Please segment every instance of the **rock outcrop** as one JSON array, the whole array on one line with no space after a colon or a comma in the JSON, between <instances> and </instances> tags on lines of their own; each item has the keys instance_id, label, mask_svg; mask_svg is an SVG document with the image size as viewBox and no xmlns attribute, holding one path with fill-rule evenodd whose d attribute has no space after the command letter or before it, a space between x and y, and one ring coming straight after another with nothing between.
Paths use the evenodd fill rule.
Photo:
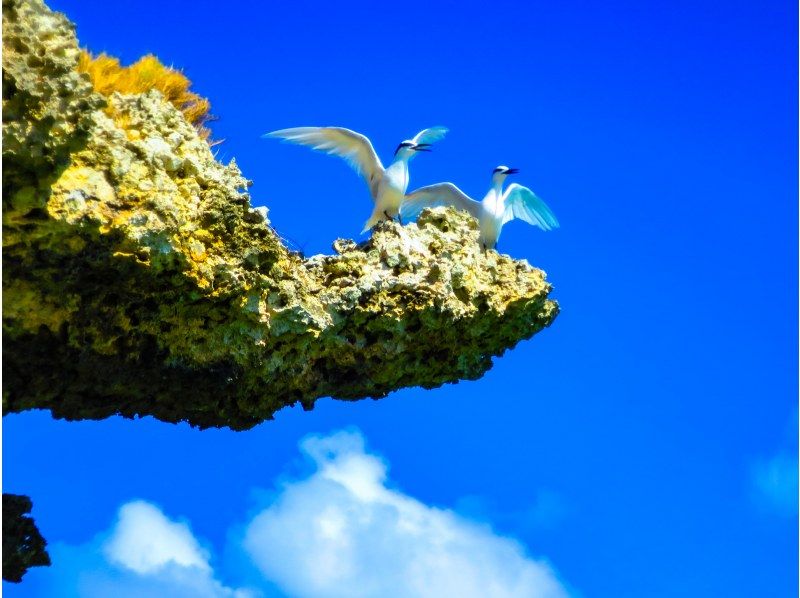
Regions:
<instances>
[{"instance_id":1,"label":"rock outcrop","mask_svg":"<svg viewBox=\"0 0 800 598\"><path fill-rule=\"evenodd\" d=\"M543 272L525 263L478 247L476 223L466 214L442 210L424 212L416 224L384 223L365 244L340 239L334 243L335 255L305 258L285 248L263 211L251 208L248 184L234 162L222 166L185 117L157 92L104 97L94 92L87 76L77 73L78 48L71 23L38 0L3 0L3 364L5 413L44 407L63 419L150 415L166 421L245 429L267 419L283 407L298 402L309 409L319 397L350 399L381 396L408 385L430 388L462 379L476 379L491 367L492 358L551 324L558 310Z\"/></svg>"},{"instance_id":2,"label":"rock outcrop","mask_svg":"<svg viewBox=\"0 0 800 598\"><path fill-rule=\"evenodd\" d=\"M46 549L46 542L36 526L34 521L29 515L33 506L30 498L25 496L5 493L2 498L3 521L2 526L2 576L5 581L19 583L30 567L43 566L48 566L52 563Z\"/></svg>"}]
</instances>

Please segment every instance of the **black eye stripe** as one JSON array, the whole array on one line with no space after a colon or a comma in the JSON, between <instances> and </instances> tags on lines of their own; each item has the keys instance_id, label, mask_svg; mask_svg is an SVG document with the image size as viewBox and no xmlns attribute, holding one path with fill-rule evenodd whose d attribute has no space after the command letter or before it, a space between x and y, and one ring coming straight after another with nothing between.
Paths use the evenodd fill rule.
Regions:
<instances>
[{"instance_id":1,"label":"black eye stripe","mask_svg":"<svg viewBox=\"0 0 800 598\"><path fill-rule=\"evenodd\" d=\"M411 142L403 142L401 143L400 143L395 151L395 155L400 149L407 147L412 147L415 145Z\"/></svg>"}]
</instances>

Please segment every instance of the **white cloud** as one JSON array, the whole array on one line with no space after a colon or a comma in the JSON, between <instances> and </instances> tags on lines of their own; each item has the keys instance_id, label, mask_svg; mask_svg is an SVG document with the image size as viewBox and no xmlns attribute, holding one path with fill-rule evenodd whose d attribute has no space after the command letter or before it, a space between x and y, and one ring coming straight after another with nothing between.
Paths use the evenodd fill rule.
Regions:
<instances>
[{"instance_id":1,"label":"white cloud","mask_svg":"<svg viewBox=\"0 0 800 598\"><path fill-rule=\"evenodd\" d=\"M48 596L56 597L77 595L83 598L145 598L155 596L169 596L173 598L247 598L257 595L248 590L235 590L225 586L216 579L209 560L209 554L203 550L187 524L170 520L157 506L144 501L133 501L123 505L119 511L117 520L110 531L99 535L95 540L80 546L54 545L51 550L53 563L52 574L47 576L49 583Z\"/></svg>"},{"instance_id":2,"label":"white cloud","mask_svg":"<svg viewBox=\"0 0 800 598\"><path fill-rule=\"evenodd\" d=\"M307 479L286 484L273 503L254 518L247 528L244 541L245 548L264 575L293 596L425 596L560 597L568 594L546 561L531 559L519 543L497 535L488 527L472 523L449 510L428 506L387 485L387 466L378 457L366 453L363 438L357 433L340 432L328 437L310 437L300 447L316 464L317 470Z\"/></svg>"},{"instance_id":3,"label":"white cloud","mask_svg":"<svg viewBox=\"0 0 800 598\"><path fill-rule=\"evenodd\" d=\"M113 534L104 546L105 557L111 562L141 574L154 573L172 564L182 567L194 567L204 572L210 572L208 557L192 534L187 524L170 521L157 507L144 501L136 501L125 504L120 508L118 521Z\"/></svg>"},{"instance_id":4,"label":"white cloud","mask_svg":"<svg viewBox=\"0 0 800 598\"><path fill-rule=\"evenodd\" d=\"M302 479L286 482L270 493L268 505L240 527L230 530L225 564L234 577L257 589L237 589L222 582L232 576L221 574L207 548L193 533L187 522L172 519L156 506L146 501L132 501L122 505L111 528L80 547L54 543L50 547L53 567L31 573L25 584L37 583L43 588L36 594L55 598L78 596L85 598L140 598L156 596L175 598L244 598L254 596L341 597L508 597L561 598L569 594L546 560L531 558L520 543L495 533L486 523L478 523L451 510L427 505L388 484L386 462L365 450L363 436L354 432L341 432L325 437L308 437L300 446L315 468Z\"/></svg>"}]
</instances>

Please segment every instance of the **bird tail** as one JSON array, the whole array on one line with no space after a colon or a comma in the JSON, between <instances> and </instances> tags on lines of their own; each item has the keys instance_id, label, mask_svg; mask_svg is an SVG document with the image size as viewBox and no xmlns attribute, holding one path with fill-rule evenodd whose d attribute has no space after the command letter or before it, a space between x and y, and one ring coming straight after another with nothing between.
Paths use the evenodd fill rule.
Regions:
<instances>
[{"instance_id":1,"label":"bird tail","mask_svg":"<svg viewBox=\"0 0 800 598\"><path fill-rule=\"evenodd\" d=\"M381 215L373 214L366 222L363 229L362 228L361 234L365 233L372 229L375 225L383 219Z\"/></svg>"},{"instance_id":2,"label":"bird tail","mask_svg":"<svg viewBox=\"0 0 800 598\"><path fill-rule=\"evenodd\" d=\"M366 233L380 222L386 219L386 214L376 206L369 219L367 220L361 233Z\"/></svg>"}]
</instances>

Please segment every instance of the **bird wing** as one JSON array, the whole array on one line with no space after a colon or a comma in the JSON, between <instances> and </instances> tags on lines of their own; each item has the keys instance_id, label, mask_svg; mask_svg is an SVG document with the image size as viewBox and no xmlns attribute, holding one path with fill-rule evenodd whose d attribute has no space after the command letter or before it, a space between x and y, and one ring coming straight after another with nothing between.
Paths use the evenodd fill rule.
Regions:
<instances>
[{"instance_id":1,"label":"bird wing","mask_svg":"<svg viewBox=\"0 0 800 598\"><path fill-rule=\"evenodd\" d=\"M439 141L447 134L448 130L446 127L440 126L428 128L419 132L412 140L416 144L425 143L430 144Z\"/></svg>"},{"instance_id":2,"label":"bird wing","mask_svg":"<svg viewBox=\"0 0 800 598\"><path fill-rule=\"evenodd\" d=\"M367 180L374 197L379 182L384 170L383 166L371 143L367 137L351 130L339 127L298 127L274 131L265 135L265 137L279 138L292 143L309 146L317 150L342 157L345 161Z\"/></svg>"},{"instance_id":3,"label":"bird wing","mask_svg":"<svg viewBox=\"0 0 800 598\"><path fill-rule=\"evenodd\" d=\"M520 219L544 230L549 230L559 227L559 223L555 216L546 204L528 188L515 183L510 185L504 194L505 210L503 220L503 224L515 218Z\"/></svg>"},{"instance_id":4,"label":"bird wing","mask_svg":"<svg viewBox=\"0 0 800 598\"><path fill-rule=\"evenodd\" d=\"M401 216L405 219L410 219L415 217L426 207L444 206L449 205L466 211L475 217L479 219L481 204L470 198L452 183L446 182L422 187L405 196L400 208Z\"/></svg>"}]
</instances>

